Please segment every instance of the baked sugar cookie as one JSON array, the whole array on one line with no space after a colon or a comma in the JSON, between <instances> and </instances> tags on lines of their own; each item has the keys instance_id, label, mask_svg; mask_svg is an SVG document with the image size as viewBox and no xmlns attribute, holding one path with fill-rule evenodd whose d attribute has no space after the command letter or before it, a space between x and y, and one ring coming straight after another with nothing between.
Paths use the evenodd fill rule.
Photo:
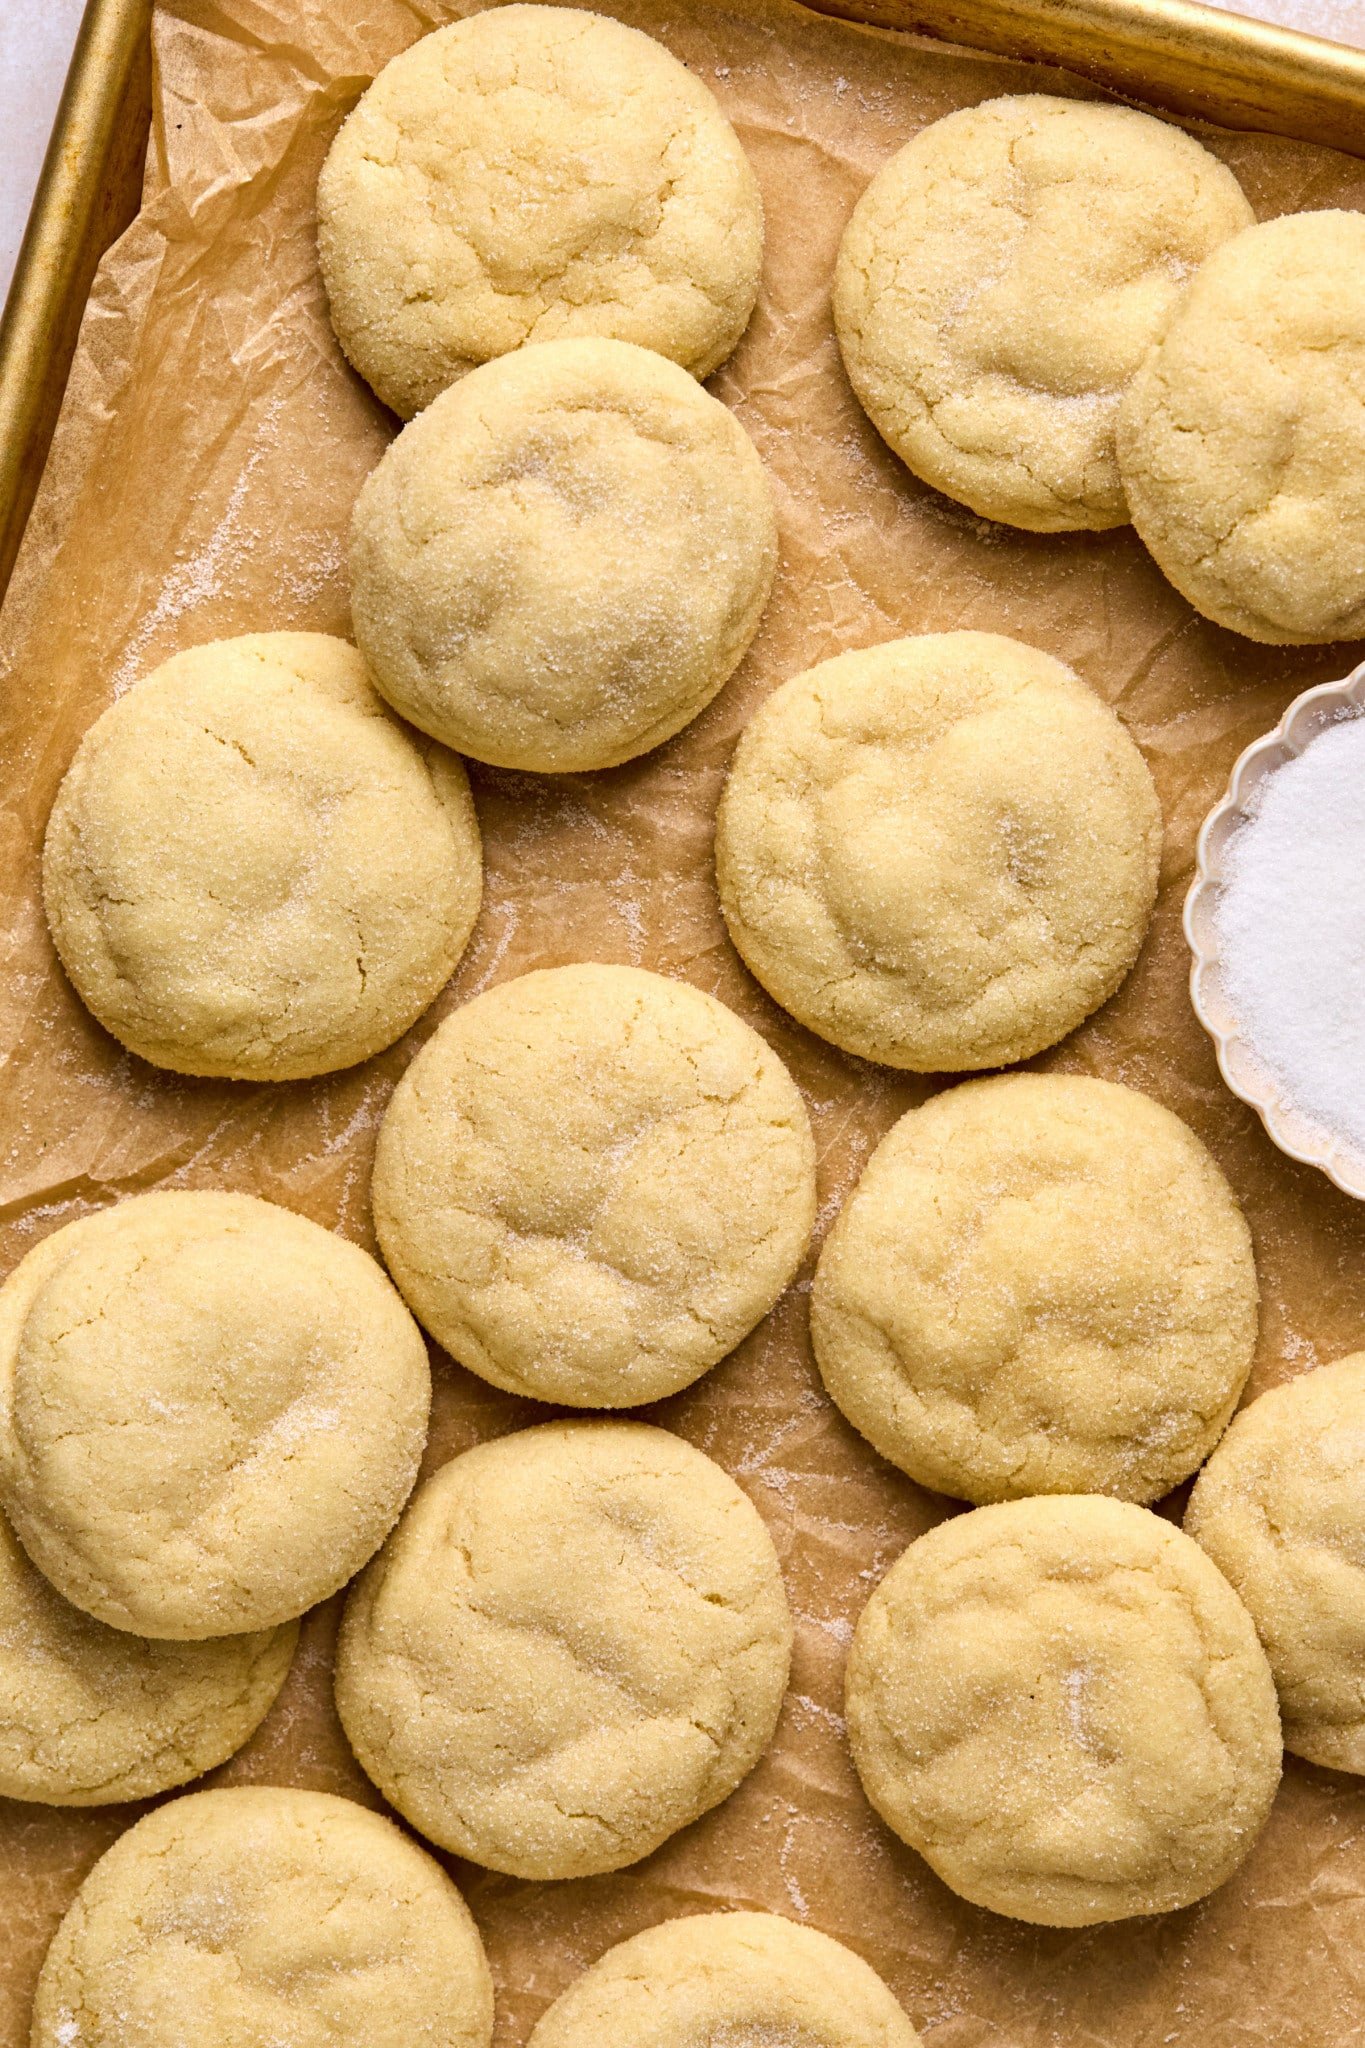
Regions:
<instances>
[{"instance_id":1,"label":"baked sugar cookie","mask_svg":"<svg viewBox=\"0 0 1365 2048\"><path fill-rule=\"evenodd\" d=\"M733 1349L770 1309L796 1273L815 1219L814 1143L799 1091L769 1046L720 1002L686 984L626 966L582 964L525 974L461 1006L435 1033L396 1089L379 1134L373 1185L374 1221L386 1262L413 1313L459 1362L500 1388L572 1406L618 1408L660 1399L691 1383Z\"/></svg>"},{"instance_id":2,"label":"baked sugar cookie","mask_svg":"<svg viewBox=\"0 0 1365 2048\"><path fill-rule=\"evenodd\" d=\"M1160 807L1143 758L1112 712L1071 672L1046 654L995 634L958 632L902 639L827 660L775 691L743 731L720 806L715 844L721 905L736 949L774 999L824 1039L871 1060L915 1071L961 1071L1014 1063L1057 1043L1116 991L1138 955L1155 900L1161 841Z\"/></svg>"},{"instance_id":3,"label":"baked sugar cookie","mask_svg":"<svg viewBox=\"0 0 1365 2048\"><path fill-rule=\"evenodd\" d=\"M487 1443L452 1460L420 1489L392 1538L349 1596L338 1651L335 1696L356 1757L399 1812L438 1845L498 1871L530 1879L570 1878L619 1869L643 1857L733 1792L771 1742L787 1681L792 1628L773 1544L749 1500L715 1463L675 1436L638 1423L557 1422Z\"/></svg>"},{"instance_id":4,"label":"baked sugar cookie","mask_svg":"<svg viewBox=\"0 0 1365 2048\"><path fill-rule=\"evenodd\" d=\"M771 494L759 457L735 418L682 369L653 352L613 340L577 339L529 346L474 371L401 432L361 491L352 523L351 576L355 633L379 687L396 709L427 733L484 762L547 773L611 766L654 747L697 716L731 674L753 638L775 571L777 540Z\"/></svg>"},{"instance_id":5,"label":"baked sugar cookie","mask_svg":"<svg viewBox=\"0 0 1365 2048\"><path fill-rule=\"evenodd\" d=\"M0 1496L26 1552L62 1595L98 1620L140 1636L190 1641L277 1626L339 1589L379 1547L413 1485L425 1438L431 1383L423 1339L379 1266L355 1245L278 1206L234 1194L175 1192L134 1198L44 1239L0 1289Z\"/></svg>"},{"instance_id":6,"label":"baked sugar cookie","mask_svg":"<svg viewBox=\"0 0 1365 2048\"><path fill-rule=\"evenodd\" d=\"M473 927L482 890L479 834L463 766L400 727L373 690L362 658L346 643L322 634L270 633L213 643L176 655L110 707L85 736L60 787L47 829L43 871L46 914L61 961L83 1002L120 1042L157 1066L194 1075L259 1081L295 1079L345 1068L390 1045L426 1009L452 973Z\"/></svg>"},{"instance_id":7,"label":"baked sugar cookie","mask_svg":"<svg viewBox=\"0 0 1365 2048\"><path fill-rule=\"evenodd\" d=\"M847 1675L848 1734L863 1787L884 1819L960 1897L1011 1917L1043 1925L1072 1927L1173 1910L1214 1891L1245 1860L1268 1814L1281 1773L1280 1731L1272 1676L1245 1607L1199 1547L1166 1521L1142 1508L1095 1495L1031 1499L984 1507L942 1524L912 1544L875 1592L856 1629Z\"/></svg>"},{"instance_id":8,"label":"baked sugar cookie","mask_svg":"<svg viewBox=\"0 0 1365 2048\"><path fill-rule=\"evenodd\" d=\"M984 516L1036 531L1114 527L1129 517L1113 445L1117 403L1194 271L1219 245L1254 219L1234 176L1207 150L1175 126L1125 107L1026 94L962 109L923 128L877 175L855 209L841 245L834 292L835 325L851 384L880 433L916 475Z\"/></svg>"},{"instance_id":9,"label":"baked sugar cookie","mask_svg":"<svg viewBox=\"0 0 1365 2048\"><path fill-rule=\"evenodd\" d=\"M1165 575L1202 614L1256 641L1304 645L1365 635L1365 215L1350 210L1294 213L1248 229L1223 246L1202 270L1124 398L1118 426L1118 454L1134 524Z\"/></svg>"},{"instance_id":10,"label":"baked sugar cookie","mask_svg":"<svg viewBox=\"0 0 1365 2048\"><path fill-rule=\"evenodd\" d=\"M1248 1228L1225 1178L1190 1128L1147 1096L1095 1078L1034 1074L997 1077L946 1090L904 1116L876 1150L821 1253L812 1295L811 1327L817 1361L831 1398L881 1453L924 1486L977 1502L1059 1493L1104 1493L1147 1503L1195 1471L1224 1431L1251 1367L1257 1334L1258 1288Z\"/></svg>"},{"instance_id":11,"label":"baked sugar cookie","mask_svg":"<svg viewBox=\"0 0 1365 2048\"><path fill-rule=\"evenodd\" d=\"M391 1822L346 1800L317 1792L268 1787L208 1790L161 1806L120 1837L92 1869L59 1927L39 1976L31 2048L180 2048L191 2039L255 2048L364 2042L368 2048L490 2048L493 2024L492 1982L477 1929L458 1891L438 1865Z\"/></svg>"},{"instance_id":12,"label":"baked sugar cookie","mask_svg":"<svg viewBox=\"0 0 1365 2048\"><path fill-rule=\"evenodd\" d=\"M763 228L759 188L736 136L709 89L652 37L577 7L513 5L488 9L427 35L385 67L339 130L317 188L320 254L334 328L347 357L387 405L409 418L473 365L531 342L576 335L612 336L659 351L701 379L726 360L747 324L758 290Z\"/></svg>"},{"instance_id":13,"label":"baked sugar cookie","mask_svg":"<svg viewBox=\"0 0 1365 2048\"><path fill-rule=\"evenodd\" d=\"M1317 1764L1365 1774L1365 1353L1358 1353L1262 1394L1234 1422L1197 1480L1184 1526L1234 1586L1252 1615L1277 1682L1287 1748Z\"/></svg>"},{"instance_id":14,"label":"baked sugar cookie","mask_svg":"<svg viewBox=\"0 0 1365 2048\"><path fill-rule=\"evenodd\" d=\"M63 1600L29 1561L7 1524L0 1516L0 1797L64 1806L88 1806L145 1798L179 1785L224 1761L246 1741L264 1718L287 1676L297 1637L297 1623L262 1632L191 1643L150 1642L106 1627Z\"/></svg>"},{"instance_id":15,"label":"baked sugar cookie","mask_svg":"<svg viewBox=\"0 0 1365 2048\"><path fill-rule=\"evenodd\" d=\"M811 1928L763 1912L725 1912L669 1920L609 1950L550 2007L531 2034L527 2048L603 2048L603 2043L629 2043L631 2048L700 2048L700 2044L800 2044L800 2048L919 2048L919 2037L883 1981L851 1950Z\"/></svg>"}]
</instances>

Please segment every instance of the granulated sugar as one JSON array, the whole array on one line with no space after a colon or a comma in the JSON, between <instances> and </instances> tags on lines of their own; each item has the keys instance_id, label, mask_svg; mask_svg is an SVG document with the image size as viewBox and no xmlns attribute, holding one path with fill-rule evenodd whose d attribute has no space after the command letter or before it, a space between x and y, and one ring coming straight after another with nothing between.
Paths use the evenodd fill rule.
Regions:
<instances>
[{"instance_id":1,"label":"granulated sugar","mask_svg":"<svg viewBox=\"0 0 1365 2048\"><path fill-rule=\"evenodd\" d=\"M1263 779L1245 822L1230 843L1215 918L1224 987L1242 1038L1293 1105L1340 1137L1365 1148L1365 717L1348 717L1314 737L1302 753Z\"/></svg>"}]
</instances>

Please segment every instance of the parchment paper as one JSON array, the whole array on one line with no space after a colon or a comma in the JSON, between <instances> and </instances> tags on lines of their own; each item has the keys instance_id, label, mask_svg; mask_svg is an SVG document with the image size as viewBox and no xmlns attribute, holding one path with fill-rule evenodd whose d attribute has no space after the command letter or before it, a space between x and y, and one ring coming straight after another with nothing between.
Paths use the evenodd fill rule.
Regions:
<instances>
[{"instance_id":1,"label":"parchment paper","mask_svg":"<svg viewBox=\"0 0 1365 2048\"><path fill-rule=\"evenodd\" d=\"M1193 1122L1229 1172L1252 1220L1266 1303L1253 1391L1365 1343L1365 1210L1281 1156L1224 1088L1188 1004L1179 916L1196 830L1238 751L1310 683L1344 673L1364 650L1262 650L1204 623L1164 584L1131 533L1042 539L987 525L917 485L874 436L846 389L829 323L828 286L841 227L868 177L925 120L1006 90L1086 90L1049 72L826 21L781 1L604 0L661 39L715 86L763 181L769 228L763 294L749 334L713 386L753 435L779 493L783 567L761 634L742 671L696 726L640 764L559 780L473 770L488 865L485 909L456 981L407 1041L366 1067L317 1083L266 1089L175 1080L121 1054L82 1011L57 969L38 906L37 855L48 805L80 734L116 692L179 647L221 634L293 625L348 632L343 543L351 500L395 425L343 366L325 320L313 248L313 182L340 115L386 58L456 9L404 0L168 0L156 16L157 96L145 207L98 277L49 470L0 628L4 965L0 981L0 1272L61 1221L151 1185L232 1186L280 1201L371 1245L367 1187L375 1124L406 1061L452 1004L528 968L581 958L636 961L711 989L769 1036L804 1088L820 1142L823 1233L875 1142L926 1086L836 1054L771 1007L728 947L713 892L712 815L725 765L745 716L777 682L819 658L911 631L971 627L1012 632L1066 659L1123 715L1156 772L1168 826L1161 907L1136 973L1101 1015L1040 1065L1107 1075L1145 1089ZM1206 1904L1160 1919L1074 1934L1032 1930L961 1904L873 1818L851 1772L839 1712L850 1628L876 1579L910 1539L951 1509L880 1462L821 1395L806 1343L809 1267L769 1320L711 1376L651 1414L716 1456L751 1494L777 1540L799 1629L793 1681L773 1753L725 1805L630 1871L590 1881L533 1886L454 1864L488 1943L498 1985L498 2048L522 2042L544 2005L608 1945L670 1914L727 1905L766 1908L810 1922L857 1948L884 1974L934 2048L1342 2048L1365 2037L1365 1788L1291 1759L1271 1823L1243 1872ZM140 1808L73 1813L0 1801L0 2048L20 2048L41 1953L80 1878ZM254 1742L209 1782L297 1783L381 1803L347 1753L329 1703L335 1604L311 1617L287 1690ZM1284 140L1212 133L1260 213L1365 202L1365 164ZM429 1463L548 1412L498 1394L440 1360Z\"/></svg>"}]
</instances>

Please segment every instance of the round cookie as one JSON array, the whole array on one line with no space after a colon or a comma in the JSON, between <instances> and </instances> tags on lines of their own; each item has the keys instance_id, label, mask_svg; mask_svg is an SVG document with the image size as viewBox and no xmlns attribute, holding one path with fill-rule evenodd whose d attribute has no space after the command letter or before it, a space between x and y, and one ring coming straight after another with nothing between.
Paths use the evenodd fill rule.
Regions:
<instances>
[{"instance_id":1,"label":"round cookie","mask_svg":"<svg viewBox=\"0 0 1365 2048\"><path fill-rule=\"evenodd\" d=\"M360 492L351 527L351 590L355 633L379 687L396 709L427 733L484 762L545 773L612 766L656 746L697 716L732 673L753 638L771 585L778 549L771 492L755 449L734 417L678 365L625 342L585 338L529 346L474 371L401 432Z\"/></svg>"},{"instance_id":2,"label":"round cookie","mask_svg":"<svg viewBox=\"0 0 1365 2048\"><path fill-rule=\"evenodd\" d=\"M496 1870L527 1879L559 1879L612 1871L637 1861L729 1795L765 1753L773 1735L787 1681L793 1630L772 1542L753 1506L717 1464L675 1436L640 1423L553 1423L484 1444L454 1459L421 1487L394 1535L348 1598L338 1649L335 1696L343 1725L359 1762L405 1819L440 1846Z\"/></svg>"},{"instance_id":3,"label":"round cookie","mask_svg":"<svg viewBox=\"0 0 1365 2048\"><path fill-rule=\"evenodd\" d=\"M1365 215L1350 210L1292 214L1245 230L1217 252L1201 271L1125 396L1118 421L1118 456L1134 524L1167 579L1204 615L1256 641L1277 644L1322 643L1365 635Z\"/></svg>"},{"instance_id":4,"label":"round cookie","mask_svg":"<svg viewBox=\"0 0 1365 2048\"><path fill-rule=\"evenodd\" d=\"M49 1947L36 1993L30 2048L179 2048L191 2039L233 2044L232 2048L353 2042L376 2048L489 2048L493 2029L493 1985L477 1930L460 1894L436 1862L387 1820L342 1798L312 1791L246 1786L202 1792L159 1807L118 1839L87 1876Z\"/></svg>"},{"instance_id":5,"label":"round cookie","mask_svg":"<svg viewBox=\"0 0 1365 2048\"><path fill-rule=\"evenodd\" d=\"M470 367L531 342L577 335L613 337L654 349L702 379L727 359L747 324L757 293L764 235L760 189L736 136L709 89L652 37L586 10L513 4L475 14L424 37L386 66L341 127L324 164L318 188L319 252L335 332L348 359L392 410L411 418Z\"/></svg>"},{"instance_id":6,"label":"round cookie","mask_svg":"<svg viewBox=\"0 0 1365 2048\"><path fill-rule=\"evenodd\" d=\"M984 516L1035 531L1114 527L1129 517L1113 443L1120 396L1165 324L1189 276L1221 243L1253 221L1252 210L1232 174L1201 145L1173 125L1125 107L1025 94L961 109L923 128L877 175L854 210L840 247L834 291L834 318L849 381L879 432L916 475Z\"/></svg>"},{"instance_id":7,"label":"round cookie","mask_svg":"<svg viewBox=\"0 0 1365 2048\"><path fill-rule=\"evenodd\" d=\"M343 641L312 633L269 633L197 646L169 660L112 705L86 734L58 791L45 836L43 875L46 915L61 962L85 1005L122 1044L157 1066L192 1075L260 1081L292 1080L354 1065L392 1043L420 1016L449 978L472 931L482 890L479 833L463 765L401 729L374 692L361 656Z\"/></svg>"},{"instance_id":8,"label":"round cookie","mask_svg":"<svg viewBox=\"0 0 1365 2048\"><path fill-rule=\"evenodd\" d=\"M1233 1423L1195 1484L1184 1526L1234 1586L1253 1617L1278 1687L1286 1748L1314 1763L1365 1774L1365 1390L1365 1352L1312 1371L1257 1398Z\"/></svg>"},{"instance_id":9,"label":"round cookie","mask_svg":"<svg viewBox=\"0 0 1365 2048\"><path fill-rule=\"evenodd\" d=\"M26 1552L62 1595L99 1620L137 1635L190 1642L277 1626L337 1590L368 1560L393 1524L415 1480L426 1432L431 1380L423 1339L386 1276L364 1252L293 1212L242 1195L176 1192L134 1198L56 1233L30 1253L0 1291L0 1496Z\"/></svg>"},{"instance_id":10,"label":"round cookie","mask_svg":"<svg viewBox=\"0 0 1365 2048\"><path fill-rule=\"evenodd\" d=\"M736 1346L774 1304L796 1273L815 1220L815 1152L798 1088L767 1044L721 1003L687 984L626 966L581 964L527 974L479 995L444 1022L403 1076L380 1129L372 1188L375 1226L388 1266L414 1314L458 1361L502 1389L575 1407L621 1408L659 1399L690 1384Z\"/></svg>"},{"instance_id":11,"label":"round cookie","mask_svg":"<svg viewBox=\"0 0 1365 2048\"><path fill-rule=\"evenodd\" d=\"M702 2048L702 2044L768 2044L807 2048L920 2048L918 2035L881 1979L852 1951L816 1930L764 1912L723 1912L669 1920L613 1947L550 2006L531 2034L527 2048L603 2048L603 2043L629 2043L631 2048Z\"/></svg>"},{"instance_id":12,"label":"round cookie","mask_svg":"<svg viewBox=\"0 0 1365 2048\"><path fill-rule=\"evenodd\" d=\"M1136 960L1155 901L1161 845L1160 807L1144 759L1112 712L1070 671L1044 653L995 634L957 632L907 638L829 659L777 689L744 729L717 816L716 857L721 904L734 945L769 994L808 1028L846 1051L913 1072L958 1071L1013 1064L1063 1039L1116 990Z\"/></svg>"},{"instance_id":13,"label":"round cookie","mask_svg":"<svg viewBox=\"0 0 1365 2048\"><path fill-rule=\"evenodd\" d=\"M941 1524L913 1543L875 1592L856 1628L845 1685L849 1735L858 1774L874 1807L953 1891L975 1904L1035 1924L1073 1927L1178 1909L1216 1889L1247 1856L1269 1812L1281 1771L1281 1740L1273 1681L1249 1614L1197 1544L1149 1510L1096 1495L1029 1499L981 1508Z\"/></svg>"},{"instance_id":14,"label":"round cookie","mask_svg":"<svg viewBox=\"0 0 1365 2048\"><path fill-rule=\"evenodd\" d=\"M1100 1492L1143 1503L1156 1500L1197 1469L1225 1429L1252 1366L1259 1294L1248 1228L1225 1177L1189 1127L1147 1096L1096 1078L1024 1074L970 1082L943 1092L902 1118L877 1148L821 1253L811 1299L811 1330L817 1362L830 1397L882 1454L925 1487L980 1503L1043 1494Z\"/></svg>"},{"instance_id":15,"label":"round cookie","mask_svg":"<svg viewBox=\"0 0 1365 2048\"><path fill-rule=\"evenodd\" d=\"M0 1797L64 1806L89 1806L144 1798L168 1790L218 1765L242 1746L263 1720L285 1680L297 1641L297 1623L262 1632L191 1643L153 1642L107 1628L64 1601L29 1561L6 1522L0 1516Z\"/></svg>"}]
</instances>

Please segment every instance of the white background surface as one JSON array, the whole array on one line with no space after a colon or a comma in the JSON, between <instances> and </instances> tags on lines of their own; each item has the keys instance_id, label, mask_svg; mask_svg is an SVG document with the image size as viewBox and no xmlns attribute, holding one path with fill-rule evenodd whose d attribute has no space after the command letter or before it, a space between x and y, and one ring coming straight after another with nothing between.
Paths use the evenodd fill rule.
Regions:
<instances>
[{"instance_id":1,"label":"white background surface","mask_svg":"<svg viewBox=\"0 0 1365 2048\"><path fill-rule=\"evenodd\" d=\"M8 285L83 6L83 0L0 0L0 297ZM1365 0L1210 0L1213 4L1365 46Z\"/></svg>"},{"instance_id":2,"label":"white background surface","mask_svg":"<svg viewBox=\"0 0 1365 2048\"><path fill-rule=\"evenodd\" d=\"M83 8L83 0L0 0L0 297L10 277Z\"/></svg>"}]
</instances>

